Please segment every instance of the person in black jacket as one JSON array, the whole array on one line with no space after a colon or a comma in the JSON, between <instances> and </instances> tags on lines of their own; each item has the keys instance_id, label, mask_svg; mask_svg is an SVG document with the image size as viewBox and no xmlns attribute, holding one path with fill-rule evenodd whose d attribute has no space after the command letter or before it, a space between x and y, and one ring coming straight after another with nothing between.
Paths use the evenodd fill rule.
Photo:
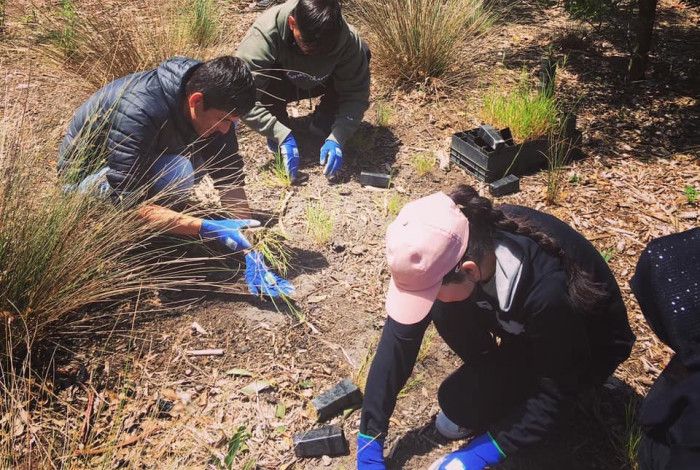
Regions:
<instances>
[{"instance_id":1,"label":"person in black jacket","mask_svg":"<svg viewBox=\"0 0 700 470\"><path fill-rule=\"evenodd\" d=\"M505 205L497 209L471 187L461 186L452 194L437 193L407 204L386 232L387 259L392 275L386 299L388 317L367 379L358 440L357 464L360 470L379 470L384 468L382 445L398 395L412 371L425 331L431 320L446 343L465 362L439 387L438 398L441 410L436 419L436 430L449 439L473 438L467 446L436 461L431 468L476 470L495 465L521 448L539 442L552 425L565 401L587 387L602 384L629 355L634 339L616 280L600 254L583 236L555 217L525 207Z\"/></svg>"},{"instance_id":2,"label":"person in black jacket","mask_svg":"<svg viewBox=\"0 0 700 470\"><path fill-rule=\"evenodd\" d=\"M249 209L243 186L243 163L239 155L235 129L236 122L254 106L256 89L249 67L239 58L224 56L205 62L179 57L167 60L153 70L135 73L115 80L96 92L76 111L59 149L58 170L66 184L66 190L77 190L111 198L116 203L128 206L137 205L136 213L158 230L171 234L207 238L218 241L224 249L232 251L250 250L251 246L240 230L260 224L249 218ZM222 201L233 214L244 219L205 219L181 213L183 196L204 172L209 173L222 190ZM251 293L273 295L291 293L291 285L268 270L258 252L246 252L246 280Z\"/></svg>"},{"instance_id":3,"label":"person in black jacket","mask_svg":"<svg viewBox=\"0 0 700 470\"><path fill-rule=\"evenodd\" d=\"M659 238L650 242L641 255L630 285L651 328L661 340L675 351L675 355L652 386L642 404L638 421L644 433L638 449L638 461L641 470L700 470L700 227L688 231Z\"/></svg>"}]
</instances>

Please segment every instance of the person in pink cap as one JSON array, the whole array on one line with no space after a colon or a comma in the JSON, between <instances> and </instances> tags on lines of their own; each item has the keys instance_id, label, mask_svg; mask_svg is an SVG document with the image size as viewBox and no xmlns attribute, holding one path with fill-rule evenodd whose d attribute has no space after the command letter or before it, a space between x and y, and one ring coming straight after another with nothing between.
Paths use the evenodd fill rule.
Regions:
<instances>
[{"instance_id":1,"label":"person in pink cap","mask_svg":"<svg viewBox=\"0 0 700 470\"><path fill-rule=\"evenodd\" d=\"M386 301L388 316L368 375L358 437L357 464L359 470L384 470L383 443L398 394L411 374L426 329L432 321L444 341L464 362L439 386L438 398L441 409L434 422L439 433L449 439L472 438L466 446L437 460L430 469L453 470L479 470L496 465L521 448L539 442L551 427L565 403L583 389L602 384L630 354L634 339L618 285L609 267L593 245L571 227L554 217L526 207L505 205L495 208L472 187L460 185L451 195L439 192L406 204L386 232L386 253L391 275Z\"/></svg>"}]
</instances>

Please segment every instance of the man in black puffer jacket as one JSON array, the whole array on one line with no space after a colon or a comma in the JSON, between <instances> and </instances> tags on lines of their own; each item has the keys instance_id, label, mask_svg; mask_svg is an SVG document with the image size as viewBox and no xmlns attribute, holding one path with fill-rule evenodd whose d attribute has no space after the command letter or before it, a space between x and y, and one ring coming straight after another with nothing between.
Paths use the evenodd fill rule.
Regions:
<instances>
[{"instance_id":1,"label":"man in black puffer jacket","mask_svg":"<svg viewBox=\"0 0 700 470\"><path fill-rule=\"evenodd\" d=\"M239 217L248 217L249 210L242 184L242 161L238 153L235 125L240 117L250 111L254 105L255 87L250 70L242 60L231 56L224 56L203 63L195 60L177 57L167 60L153 70L137 73L115 80L95 93L77 110L59 149L58 171L68 190L76 190L110 198L117 204L129 206L140 203L136 212L156 229L170 234L214 239L231 252L246 250L246 280L252 293L274 296L291 292L291 286L270 272L242 233L242 229L258 225L258 221L237 219L204 219L179 212L184 196L203 172L209 173L217 183L223 183L222 201ZM232 202L238 207L229 207Z\"/></svg>"}]
</instances>

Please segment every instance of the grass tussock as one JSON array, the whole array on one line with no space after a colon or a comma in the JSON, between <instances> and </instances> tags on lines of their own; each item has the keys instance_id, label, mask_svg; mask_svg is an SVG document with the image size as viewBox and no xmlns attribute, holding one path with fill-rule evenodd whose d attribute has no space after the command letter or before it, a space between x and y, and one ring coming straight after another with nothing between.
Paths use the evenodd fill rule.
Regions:
<instances>
[{"instance_id":1,"label":"grass tussock","mask_svg":"<svg viewBox=\"0 0 700 470\"><path fill-rule=\"evenodd\" d=\"M422 82L436 77L449 82L464 72L465 57L478 52L475 43L489 30L495 19L495 11L483 0L387 0L379 2L372 0L360 0L355 3L354 14L365 26L374 39L372 52L381 65L380 69L388 77L399 82Z\"/></svg>"},{"instance_id":2,"label":"grass tussock","mask_svg":"<svg viewBox=\"0 0 700 470\"><path fill-rule=\"evenodd\" d=\"M435 169L437 162L435 155L431 152L420 152L422 153L415 154L411 160L411 164L414 170L418 177L422 177L430 173Z\"/></svg>"},{"instance_id":3,"label":"grass tussock","mask_svg":"<svg viewBox=\"0 0 700 470\"><path fill-rule=\"evenodd\" d=\"M322 207L320 203L312 203L307 205L306 212L306 217L307 231L318 245L325 245L330 241L333 230L333 217Z\"/></svg>"},{"instance_id":4,"label":"grass tussock","mask_svg":"<svg viewBox=\"0 0 700 470\"><path fill-rule=\"evenodd\" d=\"M73 0L62 0L54 10L39 12L37 18L37 30L31 45L42 57L83 78L92 85L101 86L115 79L137 71L153 67L167 58L180 55L203 59L209 55L205 48L216 44L219 38L218 19L214 13L212 2L207 0L171 0L149 17L140 16L148 7L148 3L141 0L134 10L123 8L110 10L106 7L79 8Z\"/></svg>"},{"instance_id":5,"label":"grass tussock","mask_svg":"<svg viewBox=\"0 0 700 470\"><path fill-rule=\"evenodd\" d=\"M16 122L4 115L0 124L0 315L5 327L5 339L0 346L0 358L7 358L10 350L21 349L29 337L34 343L71 326L65 320L70 314L91 305L123 299L151 288L166 289L188 280L193 273L182 267L161 262L161 251L141 249L162 233L138 216L139 208L119 208L108 202L77 192L65 193L60 184L47 183L45 174L36 170L45 167L45 153L31 146L14 127ZM93 149L93 145L85 145L85 149Z\"/></svg>"},{"instance_id":6,"label":"grass tussock","mask_svg":"<svg viewBox=\"0 0 700 470\"><path fill-rule=\"evenodd\" d=\"M557 101L553 95L534 88L525 74L523 74L514 90L504 94L496 90L491 91L485 96L481 114L482 120L498 128L509 127L515 140L519 142L546 136L555 128L560 118L560 111Z\"/></svg>"}]
</instances>

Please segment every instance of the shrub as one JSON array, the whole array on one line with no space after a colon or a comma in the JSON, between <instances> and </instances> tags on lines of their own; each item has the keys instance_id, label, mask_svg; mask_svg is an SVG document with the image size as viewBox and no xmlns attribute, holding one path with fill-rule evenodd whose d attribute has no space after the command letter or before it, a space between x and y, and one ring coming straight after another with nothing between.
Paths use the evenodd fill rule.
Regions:
<instances>
[{"instance_id":1,"label":"shrub","mask_svg":"<svg viewBox=\"0 0 700 470\"><path fill-rule=\"evenodd\" d=\"M500 128L509 127L515 140L520 142L548 135L553 130L560 118L560 113L557 101L553 95L534 88L529 82L527 76L523 75L515 89L506 94L494 90L486 94L481 114L484 121Z\"/></svg>"},{"instance_id":2,"label":"shrub","mask_svg":"<svg viewBox=\"0 0 700 470\"><path fill-rule=\"evenodd\" d=\"M183 6L180 13L185 24L189 39L193 43L202 46L207 46L213 44L217 41L219 28L215 2L212 0L187 0Z\"/></svg>"},{"instance_id":3,"label":"shrub","mask_svg":"<svg viewBox=\"0 0 700 470\"><path fill-rule=\"evenodd\" d=\"M475 53L474 41L484 35L494 21L494 11L482 0L387 0L383 1L367 0L358 0L354 12L360 22L366 25L370 35L374 38L372 51L388 77L399 81L418 82L437 77L449 80L449 75L464 67L465 62L463 54Z\"/></svg>"}]
</instances>

